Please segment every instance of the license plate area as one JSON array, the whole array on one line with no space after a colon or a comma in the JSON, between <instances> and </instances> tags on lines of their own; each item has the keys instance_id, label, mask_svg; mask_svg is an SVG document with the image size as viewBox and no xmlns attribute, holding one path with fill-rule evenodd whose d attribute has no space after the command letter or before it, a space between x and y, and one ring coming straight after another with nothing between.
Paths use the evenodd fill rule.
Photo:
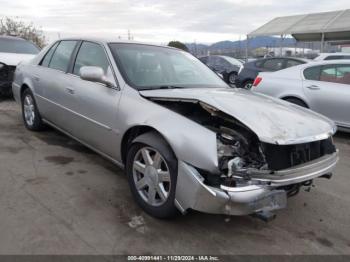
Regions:
<instances>
[{"instance_id":1,"label":"license plate area","mask_svg":"<svg viewBox=\"0 0 350 262\"><path fill-rule=\"evenodd\" d=\"M249 203L250 208L256 212L263 211L270 211L285 208L287 204L287 199L286 192L283 190L274 190L263 195L253 201Z\"/></svg>"}]
</instances>

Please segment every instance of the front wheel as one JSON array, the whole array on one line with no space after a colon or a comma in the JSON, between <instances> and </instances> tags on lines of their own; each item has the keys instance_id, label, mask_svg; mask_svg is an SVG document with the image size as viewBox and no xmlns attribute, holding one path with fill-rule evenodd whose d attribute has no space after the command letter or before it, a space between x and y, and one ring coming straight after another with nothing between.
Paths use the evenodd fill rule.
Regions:
<instances>
[{"instance_id":1,"label":"front wheel","mask_svg":"<svg viewBox=\"0 0 350 262\"><path fill-rule=\"evenodd\" d=\"M136 139L137 142L133 143L130 148L127 155L126 171L130 187L133 195L137 203L149 214L155 217L162 218L169 218L175 216L178 212L175 206L175 193L177 177L177 161L172 151L165 141L158 135L152 132L141 136L140 139Z\"/></svg>"},{"instance_id":2,"label":"front wheel","mask_svg":"<svg viewBox=\"0 0 350 262\"><path fill-rule=\"evenodd\" d=\"M33 94L29 88L25 90L24 91L22 95L22 115L24 123L27 129L31 130L32 131L38 131L43 129L44 127L41 117L36 104Z\"/></svg>"}]
</instances>

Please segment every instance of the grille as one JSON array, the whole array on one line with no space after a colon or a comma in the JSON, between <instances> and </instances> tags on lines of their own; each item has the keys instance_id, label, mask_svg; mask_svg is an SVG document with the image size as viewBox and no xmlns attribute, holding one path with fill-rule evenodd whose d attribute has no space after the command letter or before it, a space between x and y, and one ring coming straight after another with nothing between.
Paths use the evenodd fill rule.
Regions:
<instances>
[{"instance_id":1,"label":"grille","mask_svg":"<svg viewBox=\"0 0 350 262\"><path fill-rule=\"evenodd\" d=\"M269 169L277 171L308 162L316 159L328 154L334 153L336 149L332 141L331 136L330 138L323 140L308 143L292 145L277 145L265 143L262 144L263 149L265 156Z\"/></svg>"}]
</instances>

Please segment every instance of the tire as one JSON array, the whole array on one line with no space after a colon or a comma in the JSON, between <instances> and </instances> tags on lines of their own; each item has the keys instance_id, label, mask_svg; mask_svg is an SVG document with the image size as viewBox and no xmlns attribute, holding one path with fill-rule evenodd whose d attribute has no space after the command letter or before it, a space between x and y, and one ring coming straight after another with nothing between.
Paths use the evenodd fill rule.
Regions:
<instances>
[{"instance_id":1,"label":"tire","mask_svg":"<svg viewBox=\"0 0 350 262\"><path fill-rule=\"evenodd\" d=\"M284 100L297 105L302 106L300 107L308 108L308 107L301 99L290 97L292 98L285 98Z\"/></svg>"},{"instance_id":2,"label":"tire","mask_svg":"<svg viewBox=\"0 0 350 262\"><path fill-rule=\"evenodd\" d=\"M251 89L252 86L254 81L250 80L246 81L245 81L242 86L244 89Z\"/></svg>"},{"instance_id":3,"label":"tire","mask_svg":"<svg viewBox=\"0 0 350 262\"><path fill-rule=\"evenodd\" d=\"M167 218L171 218L175 216L179 213L175 205L175 198L177 175L177 159L169 146L162 137L155 132L149 132L136 138L129 149L127 154L126 167L126 172L130 188L133 196L137 203L144 211L152 216L163 219ZM144 155L146 154L151 157L152 162L146 163ZM157 153L161 156L158 156L159 161L155 161ZM155 162L160 163L158 166ZM151 187L154 189L150 191Z\"/></svg>"},{"instance_id":4,"label":"tire","mask_svg":"<svg viewBox=\"0 0 350 262\"><path fill-rule=\"evenodd\" d=\"M30 89L28 88L24 90L24 91L21 98L22 112L22 116L24 123L25 127L29 130L34 131L39 131L44 129L44 125L43 123L39 112L33 95Z\"/></svg>"},{"instance_id":5,"label":"tire","mask_svg":"<svg viewBox=\"0 0 350 262\"><path fill-rule=\"evenodd\" d=\"M235 83L236 78L237 76L237 72L231 72L228 76L227 81L230 85L234 85Z\"/></svg>"}]
</instances>

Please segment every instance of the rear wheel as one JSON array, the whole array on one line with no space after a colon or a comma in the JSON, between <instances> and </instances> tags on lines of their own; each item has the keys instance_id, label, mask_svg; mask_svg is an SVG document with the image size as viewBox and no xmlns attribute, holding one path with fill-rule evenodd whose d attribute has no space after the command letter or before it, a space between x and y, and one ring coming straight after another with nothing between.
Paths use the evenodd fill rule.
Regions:
<instances>
[{"instance_id":1,"label":"rear wheel","mask_svg":"<svg viewBox=\"0 0 350 262\"><path fill-rule=\"evenodd\" d=\"M36 103L33 95L30 89L28 88L23 92L22 97L22 115L24 123L27 129L31 130L32 131L39 131L43 129L44 127L39 111L38 111Z\"/></svg>"},{"instance_id":2,"label":"rear wheel","mask_svg":"<svg viewBox=\"0 0 350 262\"><path fill-rule=\"evenodd\" d=\"M249 80L245 82L244 81L243 88L247 89L251 89L252 85L253 85L253 81L251 80Z\"/></svg>"},{"instance_id":3,"label":"rear wheel","mask_svg":"<svg viewBox=\"0 0 350 262\"><path fill-rule=\"evenodd\" d=\"M132 144L128 152L127 157L126 170L130 187L133 195L138 204L148 213L154 217L163 218L169 218L175 216L178 212L175 206L175 193L177 177L177 160L167 143L155 132L151 132L143 135Z\"/></svg>"},{"instance_id":4,"label":"rear wheel","mask_svg":"<svg viewBox=\"0 0 350 262\"><path fill-rule=\"evenodd\" d=\"M305 108L309 108L308 107L301 99L291 97L289 98L285 98L284 100L289 102L300 106Z\"/></svg>"}]
</instances>

